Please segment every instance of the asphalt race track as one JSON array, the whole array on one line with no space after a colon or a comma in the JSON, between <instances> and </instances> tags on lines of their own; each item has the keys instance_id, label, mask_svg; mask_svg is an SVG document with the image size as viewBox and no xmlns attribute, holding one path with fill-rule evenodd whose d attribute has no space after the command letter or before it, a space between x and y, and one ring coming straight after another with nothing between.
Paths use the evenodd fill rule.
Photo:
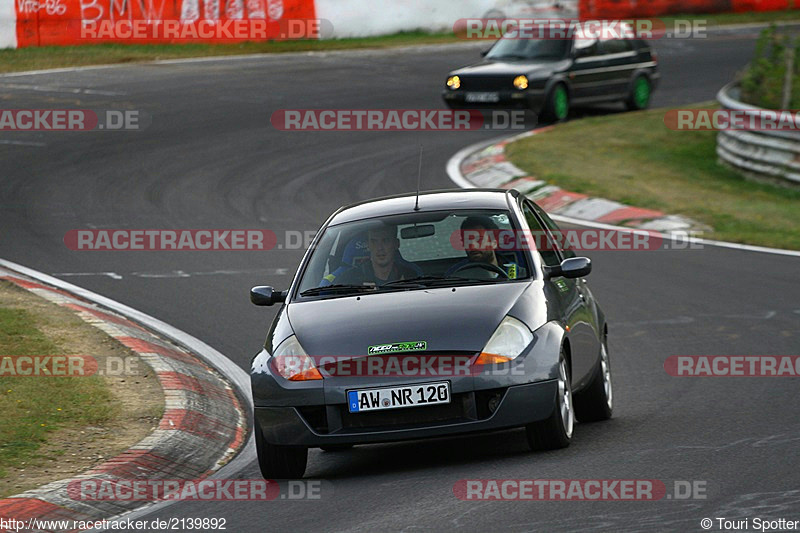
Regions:
<instances>
[{"instance_id":1,"label":"asphalt race track","mask_svg":"<svg viewBox=\"0 0 800 533\"><path fill-rule=\"evenodd\" d=\"M139 109L152 115L152 124L144 132L0 133L0 257L46 272L151 314L207 342L246 369L262 341L275 310L252 307L247 289L259 283L286 289L303 250L256 252L84 252L68 250L62 239L67 230L93 228L147 229L266 228L275 231L281 244L286 232L314 230L340 205L377 196L412 191L416 186L419 143L425 147L423 186L428 189L453 187L444 170L447 160L465 145L499 136L502 132L291 133L276 131L268 121L273 110L313 108L443 108L438 94L447 70L478 59L479 45L461 45L436 48L266 57L132 66L0 78L0 97L9 108ZM460 438L366 446L333 453L311 450L306 477L328 480L319 501L177 503L150 517L225 517L232 532L294 531L700 531L701 518L799 518L800 396L797 378L679 378L667 376L662 365L669 355L800 355L800 259L712 247L700 250L595 253L591 287L608 314L615 385L615 418L606 423L578 425L572 445L564 451L529 454L522 431ZM452 488L459 479L661 479L671 492L673 480L706 482L706 500L634 502L471 502L455 499ZM653 100L654 107L710 100L743 67L753 52L755 32L749 31L695 40L657 42L663 81ZM254 462L239 477L259 478Z\"/></svg>"}]
</instances>

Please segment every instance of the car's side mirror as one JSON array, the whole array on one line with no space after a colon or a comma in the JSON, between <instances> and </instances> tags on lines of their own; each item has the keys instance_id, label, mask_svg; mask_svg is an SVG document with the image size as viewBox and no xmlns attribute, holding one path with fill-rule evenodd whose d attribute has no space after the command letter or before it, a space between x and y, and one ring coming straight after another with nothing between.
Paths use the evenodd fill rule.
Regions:
<instances>
[{"instance_id":1,"label":"car's side mirror","mask_svg":"<svg viewBox=\"0 0 800 533\"><path fill-rule=\"evenodd\" d=\"M271 306L277 303L281 303L285 302L289 291L275 291L273 287L269 286L257 286L250 289L250 299L253 304L259 306Z\"/></svg>"},{"instance_id":2,"label":"car's side mirror","mask_svg":"<svg viewBox=\"0 0 800 533\"><path fill-rule=\"evenodd\" d=\"M576 258L565 259L559 266L551 267L545 267L545 272L548 279L559 277L564 277L569 279L573 279L588 276L592 270L592 263L590 259L585 257L574 257Z\"/></svg>"}]
</instances>

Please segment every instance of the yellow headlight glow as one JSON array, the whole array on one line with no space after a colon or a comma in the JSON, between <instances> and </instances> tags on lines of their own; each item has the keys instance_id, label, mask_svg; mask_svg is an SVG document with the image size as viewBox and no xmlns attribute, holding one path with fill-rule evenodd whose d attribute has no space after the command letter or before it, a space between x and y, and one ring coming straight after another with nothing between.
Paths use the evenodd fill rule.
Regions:
<instances>
[{"instance_id":1,"label":"yellow headlight glow","mask_svg":"<svg viewBox=\"0 0 800 533\"><path fill-rule=\"evenodd\" d=\"M515 78L513 82L514 87L519 90L523 90L527 89L529 85L529 81L527 77L523 75L520 75Z\"/></svg>"},{"instance_id":2,"label":"yellow headlight glow","mask_svg":"<svg viewBox=\"0 0 800 533\"><path fill-rule=\"evenodd\" d=\"M459 76L452 76L447 79L447 85L451 90L455 90L459 89L461 85L461 81Z\"/></svg>"}]
</instances>

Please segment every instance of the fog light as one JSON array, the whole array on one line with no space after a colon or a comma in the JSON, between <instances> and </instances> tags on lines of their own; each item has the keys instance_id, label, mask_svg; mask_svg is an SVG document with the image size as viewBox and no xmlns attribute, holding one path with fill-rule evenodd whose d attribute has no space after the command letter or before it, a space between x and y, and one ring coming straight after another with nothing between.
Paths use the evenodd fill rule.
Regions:
<instances>
[{"instance_id":1,"label":"fog light","mask_svg":"<svg viewBox=\"0 0 800 533\"><path fill-rule=\"evenodd\" d=\"M490 412L490 413L494 413L499 405L499 404L501 400L501 393L497 393L491 397L488 402L488 408Z\"/></svg>"},{"instance_id":2,"label":"fog light","mask_svg":"<svg viewBox=\"0 0 800 533\"><path fill-rule=\"evenodd\" d=\"M461 86L461 81L459 76L452 76L447 79L446 85L452 90L456 90L460 88Z\"/></svg>"},{"instance_id":3,"label":"fog light","mask_svg":"<svg viewBox=\"0 0 800 533\"><path fill-rule=\"evenodd\" d=\"M527 89L529 85L529 81L527 77L523 75L519 75L513 80L513 84L515 88L519 90L523 90Z\"/></svg>"}]
</instances>

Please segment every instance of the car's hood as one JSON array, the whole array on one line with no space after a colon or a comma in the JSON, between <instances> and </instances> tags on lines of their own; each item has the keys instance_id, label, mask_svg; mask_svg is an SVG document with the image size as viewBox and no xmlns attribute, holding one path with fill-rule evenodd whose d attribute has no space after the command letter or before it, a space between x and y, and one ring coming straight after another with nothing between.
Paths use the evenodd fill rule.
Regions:
<instances>
[{"instance_id":1,"label":"car's hood","mask_svg":"<svg viewBox=\"0 0 800 533\"><path fill-rule=\"evenodd\" d=\"M538 75L546 76L555 71L561 70L567 61L563 60L551 61L499 61L485 60L485 61L456 70L451 74L462 76L502 76L506 75L511 76L524 74L530 77L534 77Z\"/></svg>"},{"instance_id":2,"label":"car's hood","mask_svg":"<svg viewBox=\"0 0 800 533\"><path fill-rule=\"evenodd\" d=\"M529 285L525 283L505 283L505 284L458 287L454 292L452 288L441 288L346 297L290 304L287 308L289 321L300 343L308 354L318 356L366 356L369 346L399 342L426 341L428 351L478 352L483 348L501 321Z\"/></svg>"}]
</instances>

